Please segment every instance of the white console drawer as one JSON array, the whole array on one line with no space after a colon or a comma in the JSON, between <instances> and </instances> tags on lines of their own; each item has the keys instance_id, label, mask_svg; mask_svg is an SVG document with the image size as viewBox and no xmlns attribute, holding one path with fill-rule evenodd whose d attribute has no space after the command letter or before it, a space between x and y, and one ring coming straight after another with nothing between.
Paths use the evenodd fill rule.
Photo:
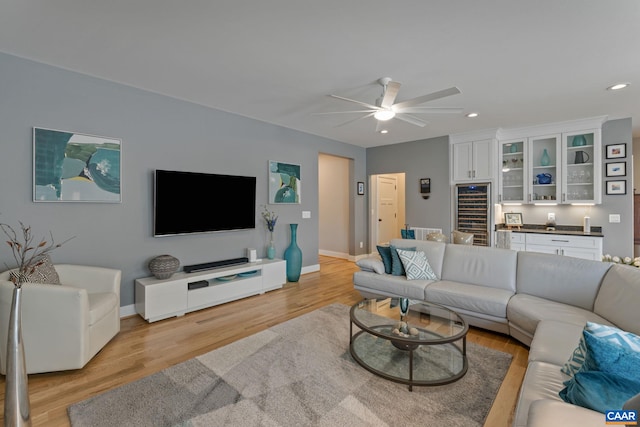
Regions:
<instances>
[{"instance_id":1,"label":"white console drawer","mask_svg":"<svg viewBox=\"0 0 640 427\"><path fill-rule=\"evenodd\" d=\"M598 237L551 234L535 234L531 233L526 236L526 243L529 245L545 245L566 247L598 249L601 245L602 238Z\"/></svg>"},{"instance_id":2,"label":"white console drawer","mask_svg":"<svg viewBox=\"0 0 640 427\"><path fill-rule=\"evenodd\" d=\"M524 244L525 242L525 233L511 232L511 244Z\"/></svg>"}]
</instances>

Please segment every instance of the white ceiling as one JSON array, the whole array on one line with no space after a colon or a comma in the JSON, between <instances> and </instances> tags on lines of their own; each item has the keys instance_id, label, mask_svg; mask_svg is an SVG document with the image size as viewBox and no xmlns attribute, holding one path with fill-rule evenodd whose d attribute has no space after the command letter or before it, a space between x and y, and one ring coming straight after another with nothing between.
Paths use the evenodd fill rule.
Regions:
<instances>
[{"instance_id":1,"label":"white ceiling","mask_svg":"<svg viewBox=\"0 0 640 427\"><path fill-rule=\"evenodd\" d=\"M498 127L516 127L606 115L610 119L632 117L634 136L640 137L640 0L315 0L106 0L0 0L0 51L351 144L368 147ZM354 109L354 105L326 96L331 93L373 104L382 91L376 80L386 76L402 83L398 102L456 85L463 93L424 105L463 107L462 114L421 116L430 122L424 129L393 119L387 135L377 134L373 117L335 128L358 115L317 116L311 113ZM630 88L616 92L605 89L616 82L631 82ZM465 118L463 114L475 110L481 115L475 119Z\"/></svg>"}]
</instances>

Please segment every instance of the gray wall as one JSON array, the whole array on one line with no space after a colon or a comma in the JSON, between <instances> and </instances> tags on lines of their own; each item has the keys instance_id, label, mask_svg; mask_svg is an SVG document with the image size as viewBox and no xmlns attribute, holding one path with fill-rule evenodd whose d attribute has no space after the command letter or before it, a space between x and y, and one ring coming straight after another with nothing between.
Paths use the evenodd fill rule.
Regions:
<instances>
[{"instance_id":1,"label":"gray wall","mask_svg":"<svg viewBox=\"0 0 640 427\"><path fill-rule=\"evenodd\" d=\"M449 137L441 137L367 149L367 175L404 172L406 181L405 200L406 211L405 220L410 226L442 228L444 235L450 235L451 199L449 180ZM431 195L429 199L424 200L420 194L419 178L431 178Z\"/></svg>"},{"instance_id":2,"label":"gray wall","mask_svg":"<svg viewBox=\"0 0 640 427\"><path fill-rule=\"evenodd\" d=\"M32 225L37 236L47 236L50 230L59 241L70 236L77 237L53 253L53 261L118 268L123 271L121 306L134 304L134 279L149 276L146 264L154 256L166 253L175 255L184 265L244 256L246 247L258 248L259 256L263 256L268 238L258 206L267 202L267 160L279 160L302 165L302 205L270 205L280 216L275 234L278 258L282 256L289 239L288 223L299 223L298 242L303 252L303 268L317 266L318 259L318 156L321 152L353 159L352 189L357 181L366 181L365 149L268 124L250 119L0 53L0 145L2 149L0 160L0 221L17 226L18 221ZM166 169L257 176L256 230L158 238L152 237L152 172L156 169ZM33 203L32 198L32 126L121 138L123 203L119 204L75 203ZM366 238L366 211L364 201L362 197L354 199L350 235L350 248ZM212 194L203 193L203 204L212 209L231 209ZM0 265L13 265L9 248L0 249ZM311 219L301 219L302 210L312 211Z\"/></svg>"}]
</instances>

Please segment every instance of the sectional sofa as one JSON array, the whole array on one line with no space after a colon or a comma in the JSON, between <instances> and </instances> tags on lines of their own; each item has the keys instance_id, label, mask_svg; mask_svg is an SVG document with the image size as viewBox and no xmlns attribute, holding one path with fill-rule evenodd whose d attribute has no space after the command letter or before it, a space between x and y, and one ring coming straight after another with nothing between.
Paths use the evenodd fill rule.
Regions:
<instances>
[{"instance_id":1,"label":"sectional sofa","mask_svg":"<svg viewBox=\"0 0 640 427\"><path fill-rule=\"evenodd\" d=\"M609 325L640 335L640 270L632 267L556 255L426 241L397 239L390 242L391 248L413 248L424 253L436 278L410 280L406 276L387 273L382 258L374 256L358 261L361 270L353 274L354 287L366 298L401 297L438 303L457 311L470 325L510 335L530 347L528 366L520 393L514 417L513 427L586 426L600 427L605 424L603 413L565 402L559 395L570 376L561 371L580 343L587 322L602 325ZM626 405L639 405L637 397Z\"/></svg>"}]
</instances>

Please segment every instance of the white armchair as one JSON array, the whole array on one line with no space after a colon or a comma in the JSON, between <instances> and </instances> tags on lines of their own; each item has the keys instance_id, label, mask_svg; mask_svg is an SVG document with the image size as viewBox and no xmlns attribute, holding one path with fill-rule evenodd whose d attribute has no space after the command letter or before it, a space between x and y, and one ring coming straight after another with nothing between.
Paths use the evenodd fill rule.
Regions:
<instances>
[{"instance_id":1,"label":"white armchair","mask_svg":"<svg viewBox=\"0 0 640 427\"><path fill-rule=\"evenodd\" d=\"M22 333L24 345L27 374L77 369L84 367L120 330L120 293L121 271L107 268L64 264L54 265L62 285L28 283L23 286L22 303ZM7 341L9 320L14 284L9 281L9 272L0 273L0 374L6 374Z\"/></svg>"}]
</instances>

